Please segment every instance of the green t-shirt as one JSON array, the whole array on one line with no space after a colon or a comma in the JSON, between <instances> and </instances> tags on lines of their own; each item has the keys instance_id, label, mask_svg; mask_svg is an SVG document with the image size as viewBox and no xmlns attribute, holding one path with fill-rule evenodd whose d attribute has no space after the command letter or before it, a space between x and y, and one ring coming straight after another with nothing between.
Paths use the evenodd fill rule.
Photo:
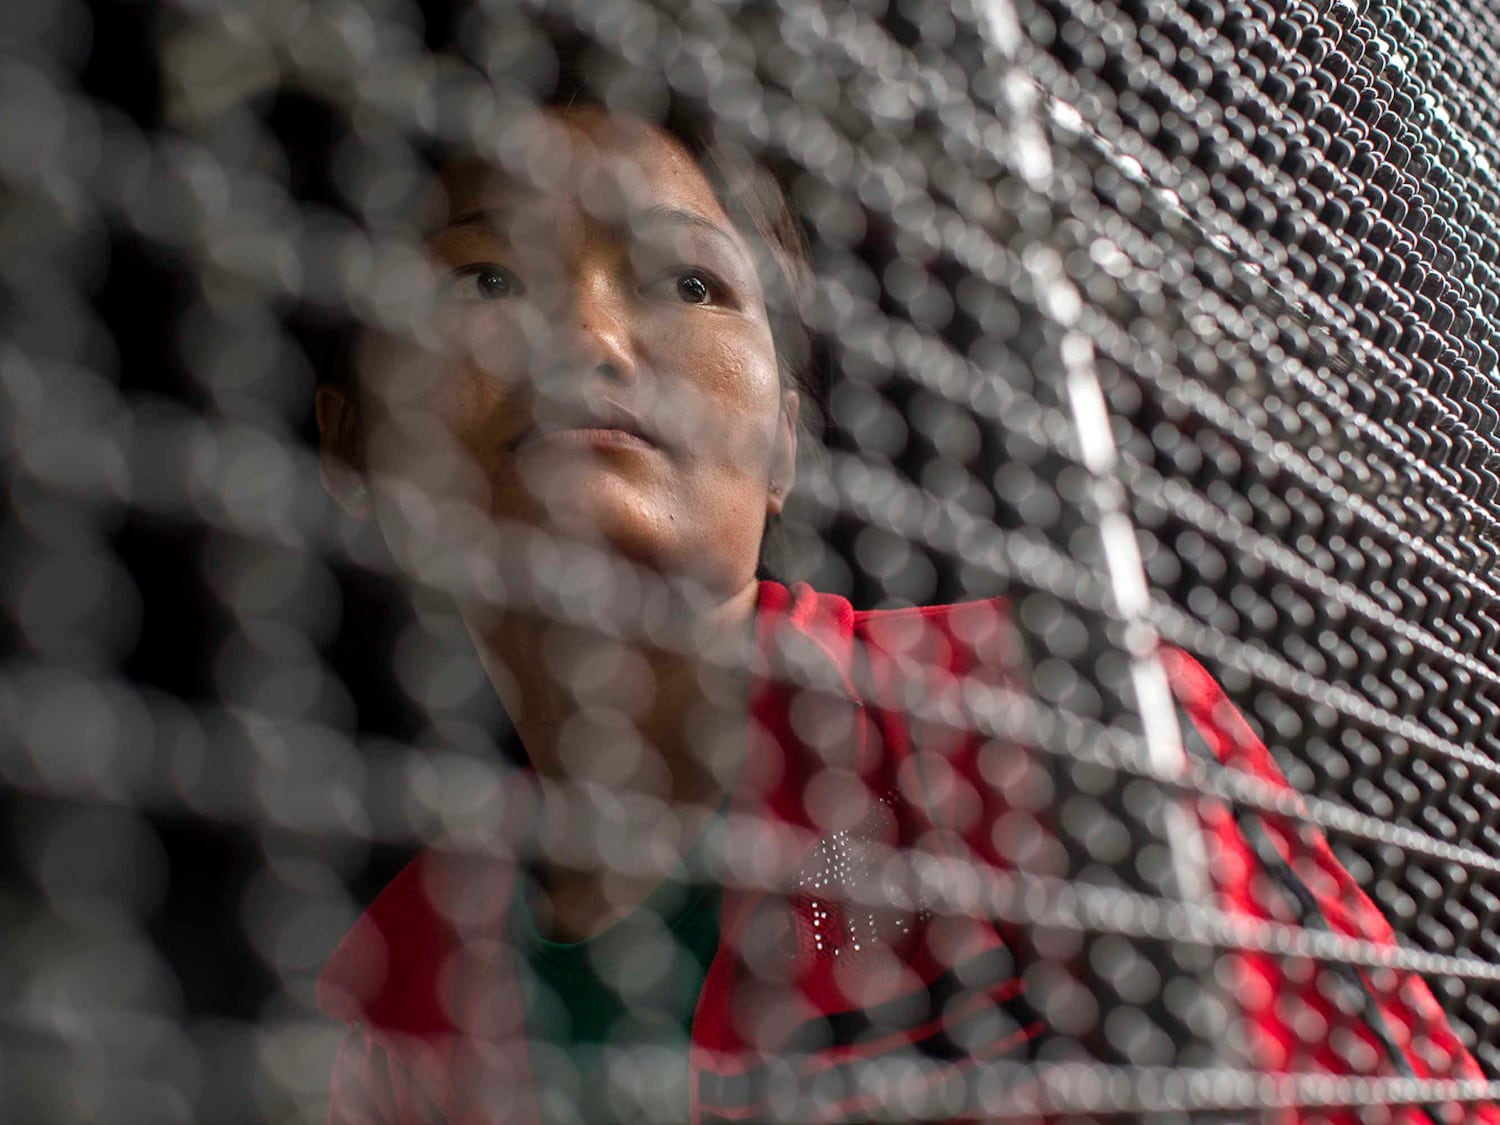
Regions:
<instances>
[{"instance_id":1,"label":"green t-shirt","mask_svg":"<svg viewBox=\"0 0 1500 1125\"><path fill-rule=\"evenodd\" d=\"M692 1019L703 982L718 945L720 887L701 878L706 840L722 826L722 810L682 861L680 872L660 884L634 912L587 940L569 943L550 941L537 932L525 894L517 894L511 927L522 964L521 979L534 1077L544 1121L554 1123L668 1122L686 1119L688 1108L688 1058Z\"/></svg>"}]
</instances>

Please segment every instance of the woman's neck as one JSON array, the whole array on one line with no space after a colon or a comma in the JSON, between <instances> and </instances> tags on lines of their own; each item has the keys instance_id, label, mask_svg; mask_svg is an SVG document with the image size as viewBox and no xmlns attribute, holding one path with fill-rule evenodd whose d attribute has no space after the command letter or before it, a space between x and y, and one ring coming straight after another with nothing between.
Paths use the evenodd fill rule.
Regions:
<instances>
[{"instance_id":1,"label":"woman's neck","mask_svg":"<svg viewBox=\"0 0 1500 1125\"><path fill-rule=\"evenodd\" d=\"M752 582L732 596L697 607L685 620L682 646L629 645L594 631L529 614L508 612L480 630L471 626L479 656L512 722L546 795L543 835L581 831L578 811L588 790L614 795L619 809L638 810L643 822L609 834L639 854L613 854L603 863L580 870L542 862L556 936L575 938L597 931L633 908L660 881L648 856L682 855L733 784L747 751L747 658L756 614L759 584ZM665 808L676 814L648 816L648 810Z\"/></svg>"}]
</instances>

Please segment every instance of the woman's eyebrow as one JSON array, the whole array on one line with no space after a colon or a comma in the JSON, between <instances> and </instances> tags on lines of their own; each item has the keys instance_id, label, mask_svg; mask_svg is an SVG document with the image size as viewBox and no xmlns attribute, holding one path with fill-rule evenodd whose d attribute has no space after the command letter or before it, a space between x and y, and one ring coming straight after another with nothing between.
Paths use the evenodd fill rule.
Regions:
<instances>
[{"instance_id":1,"label":"woman's eyebrow","mask_svg":"<svg viewBox=\"0 0 1500 1125\"><path fill-rule=\"evenodd\" d=\"M721 240L738 254L742 252L739 240L714 221L696 211L671 206L660 205L647 208L631 216L630 223L633 228L659 224L671 225L706 231Z\"/></svg>"},{"instance_id":2,"label":"woman's eyebrow","mask_svg":"<svg viewBox=\"0 0 1500 1125\"><path fill-rule=\"evenodd\" d=\"M454 228L476 226L498 233L504 230L506 209L497 207L472 209L460 213L448 219L429 233L429 237L434 237L444 231Z\"/></svg>"},{"instance_id":3,"label":"woman's eyebrow","mask_svg":"<svg viewBox=\"0 0 1500 1125\"><path fill-rule=\"evenodd\" d=\"M709 233L738 255L744 256L739 240L720 225L701 213L685 208L663 205L656 205L632 214L627 222L633 231L646 226L663 225L682 227ZM483 207L464 211L450 218L429 234L429 240L452 228L479 227L497 234L503 234L510 216L508 209L501 207Z\"/></svg>"}]
</instances>

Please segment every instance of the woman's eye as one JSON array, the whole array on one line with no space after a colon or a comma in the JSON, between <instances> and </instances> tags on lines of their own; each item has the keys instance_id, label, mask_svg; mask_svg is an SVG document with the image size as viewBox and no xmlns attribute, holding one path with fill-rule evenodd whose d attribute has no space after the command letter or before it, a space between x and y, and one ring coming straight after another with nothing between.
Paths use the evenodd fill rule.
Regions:
<instances>
[{"instance_id":1,"label":"woman's eye","mask_svg":"<svg viewBox=\"0 0 1500 1125\"><path fill-rule=\"evenodd\" d=\"M709 281L697 273L687 273L676 278L674 284L674 292L679 299L688 304L706 304L713 298L713 290Z\"/></svg>"},{"instance_id":2,"label":"woman's eye","mask_svg":"<svg viewBox=\"0 0 1500 1125\"><path fill-rule=\"evenodd\" d=\"M445 283L445 293L453 299L462 302L481 302L502 300L519 296L525 292L524 287L518 278L508 270L493 264L467 266L451 273Z\"/></svg>"}]
</instances>

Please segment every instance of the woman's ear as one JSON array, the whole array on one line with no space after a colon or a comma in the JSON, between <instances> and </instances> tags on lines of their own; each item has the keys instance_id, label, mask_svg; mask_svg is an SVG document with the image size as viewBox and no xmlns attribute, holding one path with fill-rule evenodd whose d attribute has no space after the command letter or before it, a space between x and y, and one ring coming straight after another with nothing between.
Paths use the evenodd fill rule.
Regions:
<instances>
[{"instance_id":1,"label":"woman's ear","mask_svg":"<svg viewBox=\"0 0 1500 1125\"><path fill-rule=\"evenodd\" d=\"M772 455L767 508L768 515L779 515L783 510L787 496L795 483L798 423L800 412L800 397L796 391L787 391L783 396L775 444Z\"/></svg>"},{"instance_id":2,"label":"woman's ear","mask_svg":"<svg viewBox=\"0 0 1500 1125\"><path fill-rule=\"evenodd\" d=\"M316 389L315 414L320 440L320 476L325 489L344 511L358 519L368 519L373 511L366 474L363 426L353 396L342 388L323 386Z\"/></svg>"}]
</instances>

